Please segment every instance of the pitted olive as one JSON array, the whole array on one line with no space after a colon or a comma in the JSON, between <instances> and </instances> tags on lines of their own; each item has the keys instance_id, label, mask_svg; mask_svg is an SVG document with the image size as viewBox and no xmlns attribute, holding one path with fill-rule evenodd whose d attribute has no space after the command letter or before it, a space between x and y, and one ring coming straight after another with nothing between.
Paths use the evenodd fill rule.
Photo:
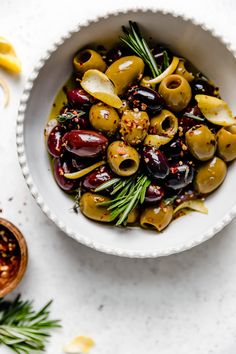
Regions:
<instances>
[{"instance_id":1,"label":"pitted olive","mask_svg":"<svg viewBox=\"0 0 236 354\"><path fill-rule=\"evenodd\" d=\"M191 99L192 95L191 88L187 80L183 77L179 75L173 74L174 75L169 75L161 81L158 92L163 98L166 104L172 111L177 112L181 111L182 110L187 107Z\"/></svg>"},{"instance_id":2,"label":"pitted olive","mask_svg":"<svg viewBox=\"0 0 236 354\"><path fill-rule=\"evenodd\" d=\"M138 152L132 147L126 144L125 142L121 141L114 141L113 143L108 146L107 153L107 160L113 172L120 176L129 176L134 174L138 169L140 161Z\"/></svg>"},{"instance_id":3,"label":"pitted olive","mask_svg":"<svg viewBox=\"0 0 236 354\"><path fill-rule=\"evenodd\" d=\"M88 192L83 194L80 200L80 209L83 214L90 219L102 222L110 222L110 211L108 211L106 206L100 206L97 204L110 200L110 198L97 194L95 194Z\"/></svg>"},{"instance_id":4,"label":"pitted olive","mask_svg":"<svg viewBox=\"0 0 236 354\"><path fill-rule=\"evenodd\" d=\"M149 133L155 135L159 135L168 137L172 138L177 133L178 127L178 121L175 115L171 112L167 110L162 110L159 115L157 115L151 119Z\"/></svg>"},{"instance_id":5,"label":"pitted olive","mask_svg":"<svg viewBox=\"0 0 236 354\"><path fill-rule=\"evenodd\" d=\"M121 123L120 132L124 141L132 145L136 145L142 142L146 136L148 131L149 125L150 124L148 115L146 112L142 111L137 111L137 112L129 110L126 110L123 114L121 119Z\"/></svg>"},{"instance_id":6,"label":"pitted olive","mask_svg":"<svg viewBox=\"0 0 236 354\"><path fill-rule=\"evenodd\" d=\"M139 218L139 208L137 207L133 209L129 214L127 220L127 224L133 224L137 222Z\"/></svg>"},{"instance_id":7,"label":"pitted olive","mask_svg":"<svg viewBox=\"0 0 236 354\"><path fill-rule=\"evenodd\" d=\"M221 185L225 178L227 171L227 167L224 161L217 157L214 157L213 159L205 163L201 166L199 168L196 175L194 183L196 191L203 194L207 194L210 193L216 189Z\"/></svg>"},{"instance_id":8,"label":"pitted olive","mask_svg":"<svg viewBox=\"0 0 236 354\"><path fill-rule=\"evenodd\" d=\"M88 70L91 69L96 69L102 72L106 71L106 64L103 59L101 55L95 51L90 49L86 49L77 53L74 58L73 63L75 71L81 76Z\"/></svg>"},{"instance_id":9,"label":"pitted olive","mask_svg":"<svg viewBox=\"0 0 236 354\"><path fill-rule=\"evenodd\" d=\"M99 102L91 107L89 114L89 119L90 123L96 130L100 131L106 135L111 136L118 130L119 124L120 119L118 114L114 108L107 105L101 102Z\"/></svg>"},{"instance_id":10,"label":"pitted olive","mask_svg":"<svg viewBox=\"0 0 236 354\"><path fill-rule=\"evenodd\" d=\"M151 207L145 208L141 215L140 222L140 223L143 228L154 228L158 231L160 232L161 231L168 226L172 219L173 215L173 210L172 206L163 204L159 205L161 206L155 207Z\"/></svg>"},{"instance_id":11,"label":"pitted olive","mask_svg":"<svg viewBox=\"0 0 236 354\"><path fill-rule=\"evenodd\" d=\"M217 136L217 152L220 157L225 161L228 162L234 160L236 157L236 126L233 126L229 127L221 128L218 132L216 138Z\"/></svg>"},{"instance_id":12,"label":"pitted olive","mask_svg":"<svg viewBox=\"0 0 236 354\"><path fill-rule=\"evenodd\" d=\"M212 158L213 157L216 150L216 140L215 136L206 125L197 125L186 132L185 136L185 140L188 147L192 155L197 159L202 161L206 161Z\"/></svg>"},{"instance_id":13,"label":"pitted olive","mask_svg":"<svg viewBox=\"0 0 236 354\"><path fill-rule=\"evenodd\" d=\"M136 56L126 56L119 59L110 65L106 71L106 74L111 81L112 81L115 86L118 95L124 94L128 87L128 86L141 79L144 69L144 63L142 59Z\"/></svg>"}]
</instances>

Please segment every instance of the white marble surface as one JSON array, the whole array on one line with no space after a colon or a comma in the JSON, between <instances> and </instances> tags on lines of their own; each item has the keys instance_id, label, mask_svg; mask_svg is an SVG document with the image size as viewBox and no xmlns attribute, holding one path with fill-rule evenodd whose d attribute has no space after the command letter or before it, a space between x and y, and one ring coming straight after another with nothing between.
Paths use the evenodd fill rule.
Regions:
<instances>
[{"instance_id":1,"label":"white marble surface","mask_svg":"<svg viewBox=\"0 0 236 354\"><path fill-rule=\"evenodd\" d=\"M0 35L5 36L13 42L23 63L23 73L20 79L15 79L0 71L10 84L12 94L10 106L6 110L0 109L0 207L3 211L0 215L7 218L20 227L27 240L29 248L29 263L26 275L15 293L21 292L24 298L34 299L37 306L44 304L49 298L54 298L53 315L62 319L63 329L55 332L47 348L47 354L60 354L64 343L75 335L90 335L95 341L97 346L90 352L96 354L190 354L236 354L236 241L235 232L236 222L232 223L216 237L202 245L185 253L155 260L135 260L123 259L98 253L74 242L57 229L42 213L33 200L24 182L17 160L15 145L15 123L19 99L26 78L37 59L44 49L70 26L89 16L94 16L107 10L142 5L143 0L121 0L114 2L107 0L94 1L62 0L0 0ZM185 0L146 0L145 4L185 13L207 23L236 46L236 24L235 20L236 4L233 0L216 1L204 0L193 1ZM5 354L9 352L1 347L0 354Z\"/></svg>"}]
</instances>

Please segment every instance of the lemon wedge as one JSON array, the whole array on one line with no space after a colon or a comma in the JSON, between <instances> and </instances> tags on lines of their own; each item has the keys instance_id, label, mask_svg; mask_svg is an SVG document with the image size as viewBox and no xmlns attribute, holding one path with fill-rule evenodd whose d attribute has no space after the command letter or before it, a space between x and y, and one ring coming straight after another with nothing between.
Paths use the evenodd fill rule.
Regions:
<instances>
[{"instance_id":1,"label":"lemon wedge","mask_svg":"<svg viewBox=\"0 0 236 354\"><path fill-rule=\"evenodd\" d=\"M174 209L174 214L175 214L181 210L186 209L190 209L190 210L199 212L204 214L208 214L208 210L204 203L204 201L199 199L200 200L196 199L197 200L192 200L186 201L182 203Z\"/></svg>"},{"instance_id":2,"label":"lemon wedge","mask_svg":"<svg viewBox=\"0 0 236 354\"><path fill-rule=\"evenodd\" d=\"M81 81L81 85L84 90L94 97L114 108L119 108L123 105L121 100L116 93L115 88L113 84L106 75L98 70L94 69L90 69L85 72Z\"/></svg>"},{"instance_id":3,"label":"lemon wedge","mask_svg":"<svg viewBox=\"0 0 236 354\"><path fill-rule=\"evenodd\" d=\"M100 161L86 168L79 171L78 171L71 173L65 173L64 176L65 178L72 179L77 179L82 177L89 173L95 169L107 163L104 161Z\"/></svg>"},{"instance_id":4,"label":"lemon wedge","mask_svg":"<svg viewBox=\"0 0 236 354\"><path fill-rule=\"evenodd\" d=\"M200 94L195 96L195 98L198 104L198 106L205 118L210 122L216 125L225 126L230 126L236 124L236 120L233 116L232 112L226 102L218 98L210 96Z\"/></svg>"},{"instance_id":5,"label":"lemon wedge","mask_svg":"<svg viewBox=\"0 0 236 354\"><path fill-rule=\"evenodd\" d=\"M17 73L21 72L21 65L20 61L17 56L14 48L10 42L4 38L2 37L0 37L0 66L12 72L13 73Z\"/></svg>"},{"instance_id":6,"label":"lemon wedge","mask_svg":"<svg viewBox=\"0 0 236 354\"><path fill-rule=\"evenodd\" d=\"M95 344L93 340L89 337L82 336L78 336L76 337L64 347L64 352L68 354L85 354L89 352L89 351L94 345Z\"/></svg>"}]
</instances>

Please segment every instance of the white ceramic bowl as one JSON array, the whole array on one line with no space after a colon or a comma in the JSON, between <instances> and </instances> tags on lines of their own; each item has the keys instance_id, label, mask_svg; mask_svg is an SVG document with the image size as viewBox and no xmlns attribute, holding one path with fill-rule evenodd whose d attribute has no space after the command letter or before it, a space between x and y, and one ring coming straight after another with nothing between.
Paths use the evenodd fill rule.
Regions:
<instances>
[{"instance_id":1,"label":"white ceramic bowl","mask_svg":"<svg viewBox=\"0 0 236 354\"><path fill-rule=\"evenodd\" d=\"M49 49L36 66L25 87L19 110L17 125L17 141L19 160L27 183L31 192L44 213L63 231L78 241L88 246L104 252L116 255L130 257L155 257L167 255L185 250L197 245L210 238L232 220L236 213L236 195L235 191L236 167L234 162L229 168L226 180L221 188L208 198L206 204L209 210L208 216L197 213L193 213L175 221L161 234L139 228L118 228L90 221L80 214L75 214L72 210L73 201L59 189L53 178L44 142L43 132L52 103L57 92L65 82L71 73L71 64L74 53L80 48L91 43L107 44L117 40L121 32L121 26L127 24L129 20L135 20L141 25L144 35L153 37L157 42L166 43L177 53L187 58L220 86L222 96L236 113L235 91L236 87L235 80L236 64L235 55L221 38L215 36L205 27L179 16L152 10L137 9L123 13L110 14L86 23L70 31Z\"/></svg>"}]
</instances>

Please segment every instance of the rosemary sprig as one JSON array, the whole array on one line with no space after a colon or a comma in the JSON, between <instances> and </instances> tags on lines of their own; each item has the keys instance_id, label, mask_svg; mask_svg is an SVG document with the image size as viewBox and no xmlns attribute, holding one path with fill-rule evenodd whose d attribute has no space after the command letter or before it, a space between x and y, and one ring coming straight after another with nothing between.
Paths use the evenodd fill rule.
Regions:
<instances>
[{"instance_id":1,"label":"rosemary sprig","mask_svg":"<svg viewBox=\"0 0 236 354\"><path fill-rule=\"evenodd\" d=\"M163 54L163 58L162 71L166 70L169 66L170 65L169 58L167 51L164 51Z\"/></svg>"},{"instance_id":2,"label":"rosemary sprig","mask_svg":"<svg viewBox=\"0 0 236 354\"><path fill-rule=\"evenodd\" d=\"M136 22L129 21L130 28L129 30L123 26L122 28L124 33L124 37L120 37L121 41L131 48L137 55L143 59L145 63L149 66L153 76L154 77L158 76L162 73L162 69L158 66L152 53L147 43L141 34L138 26Z\"/></svg>"},{"instance_id":3,"label":"rosemary sprig","mask_svg":"<svg viewBox=\"0 0 236 354\"><path fill-rule=\"evenodd\" d=\"M199 121L203 121L206 119L195 115L191 113L186 112L185 114L184 112L184 116L194 119Z\"/></svg>"},{"instance_id":4,"label":"rosemary sprig","mask_svg":"<svg viewBox=\"0 0 236 354\"><path fill-rule=\"evenodd\" d=\"M81 110L80 110L75 114L71 112L66 112L57 116L57 120L59 123L63 123L74 118L78 118L85 114L85 112Z\"/></svg>"},{"instance_id":5,"label":"rosemary sprig","mask_svg":"<svg viewBox=\"0 0 236 354\"><path fill-rule=\"evenodd\" d=\"M60 327L59 320L49 320L49 308L52 302L53 301L48 302L42 309L37 312L32 308L32 302L20 300L20 295L12 302L8 302L0 299L0 343L6 346L16 353L21 354L30 354L35 351L45 351L45 343L50 336L49 331L54 328Z\"/></svg>"},{"instance_id":6,"label":"rosemary sprig","mask_svg":"<svg viewBox=\"0 0 236 354\"><path fill-rule=\"evenodd\" d=\"M116 226L125 225L129 214L140 202L141 205L144 201L146 190L151 182L148 177L142 174L142 175L134 177L126 178L116 178L104 183L95 190L95 192L101 191L108 188L112 186L113 189L110 194L115 196L114 198L106 202L98 204L102 206L107 206L107 210L111 211L110 222L117 219Z\"/></svg>"}]
</instances>

